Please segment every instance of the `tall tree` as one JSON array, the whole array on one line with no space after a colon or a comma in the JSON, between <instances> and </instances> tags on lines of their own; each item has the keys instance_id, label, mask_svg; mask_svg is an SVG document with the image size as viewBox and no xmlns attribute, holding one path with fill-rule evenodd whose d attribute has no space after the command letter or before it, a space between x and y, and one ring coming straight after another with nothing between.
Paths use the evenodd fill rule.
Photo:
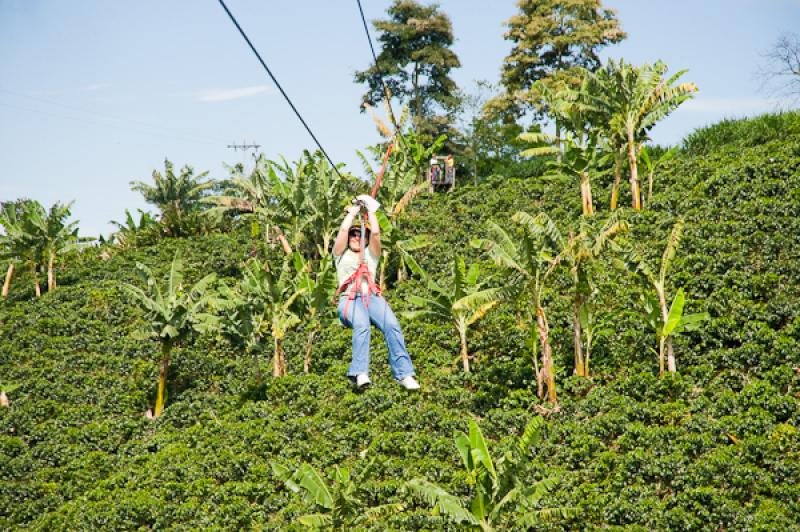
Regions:
<instances>
[{"instance_id":1,"label":"tall tree","mask_svg":"<svg viewBox=\"0 0 800 532\"><path fill-rule=\"evenodd\" d=\"M599 50L607 45L619 42L627 36L621 28L613 10L604 8L599 0L518 0L519 13L506 22L508 29L503 37L514 44L502 67L501 83L507 91L490 101L487 106L487 111L517 117L532 111L539 115L546 107L534 85L537 80L543 80L549 85L576 85L579 81L573 70L578 66L592 71L600 67ZM560 123L556 121L556 136L560 136Z\"/></svg>"},{"instance_id":2,"label":"tall tree","mask_svg":"<svg viewBox=\"0 0 800 532\"><path fill-rule=\"evenodd\" d=\"M423 135L425 143L450 130L454 111L458 103L457 85L450 75L451 70L461 66L459 59L450 48L454 41L451 21L447 15L441 12L436 4L425 6L413 0L395 0L388 9L388 19L372 21L379 34L378 39L383 48L377 58L377 63L355 74L355 82L368 84L368 90L363 97L363 103L374 105L384 99L384 82L393 96L403 103L409 103L413 126L417 133Z\"/></svg>"}]
</instances>

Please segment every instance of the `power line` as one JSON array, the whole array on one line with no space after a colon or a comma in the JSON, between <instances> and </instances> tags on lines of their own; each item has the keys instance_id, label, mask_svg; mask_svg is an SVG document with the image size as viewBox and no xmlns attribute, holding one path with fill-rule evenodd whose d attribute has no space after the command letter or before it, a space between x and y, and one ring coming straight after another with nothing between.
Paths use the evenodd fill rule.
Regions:
<instances>
[{"instance_id":1,"label":"power line","mask_svg":"<svg viewBox=\"0 0 800 532\"><path fill-rule=\"evenodd\" d=\"M197 135L161 125L162 124L155 124L136 119L104 114L85 108L72 105L68 105L57 101L33 96L17 92L0 87L0 92L57 107L59 107L70 112L91 115L100 119L121 122L125 122L157 130L162 137L164 132L170 133L168 137L217 145L221 143L220 142L197 136ZM35 112L50 114L42 110L36 109ZM63 118L80 119L59 115Z\"/></svg>"},{"instance_id":2,"label":"power line","mask_svg":"<svg viewBox=\"0 0 800 532\"><path fill-rule=\"evenodd\" d=\"M107 123L99 121L95 119L80 118L76 116L72 116L39 109L17 106L0 101L0 106L22 111L37 113L53 117L75 121L91 125L103 127L130 133L143 134L147 136L157 136L174 140L179 140L185 142L196 142L199 140L172 134L159 132L137 132L129 128L123 127L119 124ZM210 144L219 144L204 140Z\"/></svg>"},{"instance_id":3,"label":"power line","mask_svg":"<svg viewBox=\"0 0 800 532\"><path fill-rule=\"evenodd\" d=\"M220 4L226 12L260 63L277 87L318 147L330 164L332 168L340 178L344 179L337 167L333 162L294 105L284 90L270 70L246 34L241 27L236 19L230 11L223 0L218 0Z\"/></svg>"}]
</instances>

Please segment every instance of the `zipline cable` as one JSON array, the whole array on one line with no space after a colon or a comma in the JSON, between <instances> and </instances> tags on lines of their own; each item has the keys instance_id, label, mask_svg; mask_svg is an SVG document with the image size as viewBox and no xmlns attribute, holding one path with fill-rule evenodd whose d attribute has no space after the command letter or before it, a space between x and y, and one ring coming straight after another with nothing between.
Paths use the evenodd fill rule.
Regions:
<instances>
[{"instance_id":1,"label":"zipline cable","mask_svg":"<svg viewBox=\"0 0 800 532\"><path fill-rule=\"evenodd\" d=\"M346 317L350 302L355 300L360 287L364 287L362 282L365 278L369 288L364 295L364 307L369 308L370 294L374 293L380 297L381 289L374 281L365 258L366 251L368 243L366 237L366 230L368 219L368 215L366 211L363 216L360 233L361 248L359 255L359 265L356 271L339 286L334 294L333 301L350 285L343 312ZM393 136L389 143L382 164L371 193L371 198L376 198L384 173L387 168L390 156L394 146L395 139ZM383 88L387 106L391 121L395 128L395 136L401 135L392 110L390 99L391 94L380 73L377 72ZM360 0L357 1L365 32L367 36L374 63L377 71L377 58L364 13Z\"/></svg>"},{"instance_id":2,"label":"zipline cable","mask_svg":"<svg viewBox=\"0 0 800 532\"><path fill-rule=\"evenodd\" d=\"M377 67L377 58L368 28L368 26L360 0L356 0L358 5L364 29L368 39L369 44L374 61Z\"/></svg>"},{"instance_id":3,"label":"zipline cable","mask_svg":"<svg viewBox=\"0 0 800 532\"><path fill-rule=\"evenodd\" d=\"M340 178L344 179L335 165L295 106L266 64L236 19L228 8L223 0L218 0L220 4L226 12L250 48L269 76L275 84L294 112L316 144L328 161L333 169Z\"/></svg>"},{"instance_id":4,"label":"zipline cable","mask_svg":"<svg viewBox=\"0 0 800 532\"><path fill-rule=\"evenodd\" d=\"M390 118L395 129L395 134L402 136L400 131L392 109L390 100L391 96L389 89L380 73L378 73L383 89ZM368 27L362 6L361 0L357 0L357 2L363 25L369 44L376 70L378 61Z\"/></svg>"}]
</instances>

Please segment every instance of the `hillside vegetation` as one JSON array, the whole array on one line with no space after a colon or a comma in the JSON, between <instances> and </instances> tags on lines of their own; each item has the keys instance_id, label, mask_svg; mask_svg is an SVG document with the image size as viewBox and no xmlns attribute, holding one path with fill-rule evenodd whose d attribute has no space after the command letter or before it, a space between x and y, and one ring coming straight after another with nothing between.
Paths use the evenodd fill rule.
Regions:
<instances>
[{"instance_id":1,"label":"hillside vegetation","mask_svg":"<svg viewBox=\"0 0 800 532\"><path fill-rule=\"evenodd\" d=\"M312 465L330 486L347 486L335 504L345 523L350 512L363 517L356 528L380 530L456 529L459 525L406 484L414 478L434 482L467 504L481 480L466 471L453 436L475 422L485 436L495 466L509 468L525 427L536 417L544 422L515 473L524 487L547 483L530 509L560 509L527 528L546 530L792 530L800 525L800 150L800 113L723 123L694 133L656 175L652 202L644 211L621 210L629 229L624 237L655 270L677 218L686 223L667 281L670 298L682 287L688 312L710 314L698 329L674 336L673 344L678 372L659 375L657 338L642 305L648 290L613 252L603 256L593 269L596 329L589 378L573 375L572 288L569 267L556 269L543 296L549 322L559 405L539 399L532 358L537 343L509 300L501 302L468 332L472 372L461 372L459 338L449 322L403 319L410 295L429 295L426 280L416 275L390 289L387 297L400 317L422 387L421 393L406 393L391 378L381 337L375 330L372 353L373 387L357 394L344 376L350 357L350 331L332 321L315 337L309 374L302 373L310 320L284 338L288 376L257 381L254 358L216 335L197 336L172 350L167 408L155 421L143 415L154 403L160 349L156 341L139 338L143 315L120 286L139 282L135 265L140 261L164 279L177 249L181 251L188 283L212 272L233 285L253 250L250 223L233 220L229 232L159 239L124 248L108 245L87 249L58 272L58 289L35 298L29 272L21 271L8 298L0 305L0 384L18 386L8 393L11 405L0 409L0 528L65 529L302 529L298 516L328 511L325 505L293 493L281 471ZM547 213L564 236L577 230L582 208L575 181L538 176L515 180L496 175L449 193L417 196L398 223L408 235L428 235L435 243L412 253L419 264L435 281L447 286L456 254L481 265L488 287L503 287L507 278L474 240L487 237L490 220L515 235L514 213ZM612 174L594 182L596 218L608 218ZM269 368L273 344L265 339L254 352L261 368ZM280 264L282 251L266 246L257 252L270 264ZM521 528L512 513L498 512L497 527Z\"/></svg>"}]
</instances>

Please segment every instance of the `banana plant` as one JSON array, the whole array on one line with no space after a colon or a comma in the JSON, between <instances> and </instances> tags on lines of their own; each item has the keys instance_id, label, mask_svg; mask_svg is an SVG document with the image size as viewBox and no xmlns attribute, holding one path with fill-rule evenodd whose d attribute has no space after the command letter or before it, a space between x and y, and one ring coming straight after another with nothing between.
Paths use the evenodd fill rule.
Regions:
<instances>
[{"instance_id":1,"label":"banana plant","mask_svg":"<svg viewBox=\"0 0 800 532\"><path fill-rule=\"evenodd\" d=\"M381 231L381 240L382 258L378 275L381 290L387 290L387 278L393 273L394 280L399 283L406 279L409 269L413 272L421 269L411 253L430 247L434 241L427 235L415 235L408 238L393 220L383 212L379 210L376 215Z\"/></svg>"},{"instance_id":2,"label":"banana plant","mask_svg":"<svg viewBox=\"0 0 800 532\"><path fill-rule=\"evenodd\" d=\"M568 130L562 139L558 139L552 135L541 133L522 133L519 138L525 141L544 145L525 150L519 155L527 157L559 154L559 159L546 162L549 168L547 175L552 176L564 176L578 182L581 195L581 206L583 216L590 216L594 214L594 210L591 185L591 176L597 172L604 159L601 155L598 145L598 137L594 134L589 135L585 140L581 140ZM556 146L556 142L560 143L560 148Z\"/></svg>"},{"instance_id":3,"label":"banana plant","mask_svg":"<svg viewBox=\"0 0 800 532\"><path fill-rule=\"evenodd\" d=\"M308 212L313 229L310 236L315 248L312 252L319 258L327 256L331 253L331 243L339 227L343 210L349 199L353 196L355 191L329 164L321 152L317 151L312 154L304 151L302 171L309 176L307 192Z\"/></svg>"},{"instance_id":4,"label":"banana plant","mask_svg":"<svg viewBox=\"0 0 800 532\"><path fill-rule=\"evenodd\" d=\"M139 262L136 266L144 283L144 288L127 283L122 285L123 290L144 312L144 318L148 326L138 335L142 338L156 338L161 346L161 357L157 395L153 416L157 418L161 415L166 403L166 390L170 355L173 347L188 339L195 332L206 332L213 329L216 324L216 318L205 311L214 303L215 292L212 286L216 279L216 274L208 274L190 287L184 286L180 253L176 252L172 262L165 289L161 288L151 269Z\"/></svg>"},{"instance_id":5,"label":"banana plant","mask_svg":"<svg viewBox=\"0 0 800 532\"><path fill-rule=\"evenodd\" d=\"M679 288L670 304L669 310L664 314L660 307L659 299L643 296L643 305L648 323L656 332L659 344L659 359L663 361L663 354L666 348L668 369L671 373L676 371L676 364L672 344L673 336L685 331L695 331L699 329L702 322L711 317L707 312L689 314L683 315L686 300L683 288ZM664 367L659 367L662 374Z\"/></svg>"},{"instance_id":6,"label":"banana plant","mask_svg":"<svg viewBox=\"0 0 800 532\"><path fill-rule=\"evenodd\" d=\"M297 518L298 524L315 529L327 529L348 531L367 528L378 519L404 510L403 504L396 503L368 506L364 501L370 496L363 488L365 481L369 480L375 460L373 459L353 471L345 467L336 466L328 482L312 465L303 463L294 471L283 465L272 461L271 466L274 473L290 491L301 496L307 506L321 511L305 514Z\"/></svg>"},{"instance_id":7,"label":"banana plant","mask_svg":"<svg viewBox=\"0 0 800 532\"><path fill-rule=\"evenodd\" d=\"M415 195L428 187L425 178L431 157L435 155L444 144L447 139L446 135L441 135L435 139L428 146L424 143L416 127L406 127L410 117L408 105L403 106L399 117L396 121L390 105L385 101L384 105L392 124L391 128L378 116L370 105L365 104L365 108L369 111L380 135L384 137L387 141L395 143L391 166L389 173L386 177L389 182L388 190L383 192L378 199L387 207L397 201L397 194L398 188L392 185L392 180L404 180L410 177L413 184L424 185L414 192ZM363 154L358 153L367 171L374 180L375 174ZM377 157L385 151L385 147L378 147L374 150ZM414 187L405 185L401 195L410 190ZM391 198L386 198L387 191ZM386 208L390 213L392 209Z\"/></svg>"},{"instance_id":8,"label":"banana plant","mask_svg":"<svg viewBox=\"0 0 800 532\"><path fill-rule=\"evenodd\" d=\"M639 156L648 176L648 190L646 206L649 207L652 201L652 195L654 174L657 168L672 159L677 153L677 146L671 148L657 157L651 156L647 147L642 145L639 151Z\"/></svg>"},{"instance_id":9,"label":"banana plant","mask_svg":"<svg viewBox=\"0 0 800 532\"><path fill-rule=\"evenodd\" d=\"M598 315L594 303L588 299L580 305L578 318L583 339L584 350L583 353L583 377L589 377L590 373L590 360L594 343L598 338L610 336L614 331L612 323L612 318L617 316L617 313L610 313L606 312L602 315Z\"/></svg>"},{"instance_id":10,"label":"banana plant","mask_svg":"<svg viewBox=\"0 0 800 532\"><path fill-rule=\"evenodd\" d=\"M577 232L570 233L560 257L562 262L569 267L573 282L574 291L573 302L573 317L575 360L575 373L582 377L589 377L590 337L582 338L584 329L584 320L581 313L589 311L590 298L595 289L592 282L592 271L596 266L601 256L609 249L613 252L620 253L622 248L614 241L618 235L628 230L628 224L619 218L619 214L613 213L604 223L591 219L582 219ZM587 345L581 345L584 339Z\"/></svg>"},{"instance_id":11,"label":"banana plant","mask_svg":"<svg viewBox=\"0 0 800 532\"><path fill-rule=\"evenodd\" d=\"M161 221L167 234L171 236L179 236L187 234L187 224L192 213L199 211L202 199L215 184L213 180L202 181L209 173L205 172L195 176L193 168L187 165L181 169L179 175L175 175L173 163L166 158L164 162L165 169L164 173L154 170L152 174L153 186L141 181L131 182L131 190L140 192L146 201L158 207L161 212Z\"/></svg>"},{"instance_id":12,"label":"banana plant","mask_svg":"<svg viewBox=\"0 0 800 532\"><path fill-rule=\"evenodd\" d=\"M645 64L639 67L620 61L609 60L606 67L593 74L590 83L589 93L593 95L592 104L602 118L598 121L615 147L624 148L628 160L632 197L632 207L636 210L641 209L641 195L639 191L637 155L639 148L644 141L648 140L648 132L661 120L670 114L698 91L694 83L675 83L687 70L680 71L666 78L668 67L661 61L651 64ZM612 209L616 200L612 199Z\"/></svg>"},{"instance_id":13,"label":"banana plant","mask_svg":"<svg viewBox=\"0 0 800 532\"><path fill-rule=\"evenodd\" d=\"M28 265L34 280L36 297L42 295L38 275L43 264L47 264L48 291L53 291L56 286L55 268L58 258L68 252L79 248L92 239L78 236L77 222L65 223L70 214L71 204L64 205L57 202L48 211L36 201L22 201L5 204L0 212L0 222L6 233L0 237L0 253L10 260L2 295L7 296L8 290L14 270L14 260L21 259Z\"/></svg>"},{"instance_id":14,"label":"banana plant","mask_svg":"<svg viewBox=\"0 0 800 532\"><path fill-rule=\"evenodd\" d=\"M537 132L524 133L519 136L520 140L540 145L523 151L520 155L526 157L556 155L555 159L547 162L549 169L548 175L564 176L578 182L580 188L582 212L583 216L591 216L594 212L591 184L591 176L597 172L604 160L599 149L599 135L590 128L590 117L596 112L587 95L589 78L585 74L579 90L563 87L557 90L540 81L533 84L533 89L539 93L546 105L547 112L559 126L563 126L567 131L564 137Z\"/></svg>"},{"instance_id":15,"label":"banana plant","mask_svg":"<svg viewBox=\"0 0 800 532\"><path fill-rule=\"evenodd\" d=\"M268 335L272 337L273 349L273 377L281 377L287 375L287 369L283 345L283 341L287 333L301 323L296 306L296 302L306 290L301 287L293 269L291 257L284 260L276 272L269 264L255 259L250 260L242 267L242 278L234 289L223 284L220 289L223 296L217 305L222 317L221 325L222 333L245 347L245 353L256 356L256 350L262 339ZM256 357L256 377L260 380L260 373Z\"/></svg>"},{"instance_id":16,"label":"banana plant","mask_svg":"<svg viewBox=\"0 0 800 532\"><path fill-rule=\"evenodd\" d=\"M478 264L473 264L467 271L463 257L457 256L453 260L452 283L449 288L444 288L431 279L429 275L420 268L418 272L425 281L428 289L432 295L431 299L411 294L408 299L409 303L419 309L405 312L404 316L410 319L418 319L424 317L450 322L455 328L460 338L462 367L465 373L470 373L470 367L467 340L467 329L478 321L500 302L500 288L482 288L483 284L479 281L480 271Z\"/></svg>"},{"instance_id":17,"label":"banana plant","mask_svg":"<svg viewBox=\"0 0 800 532\"><path fill-rule=\"evenodd\" d=\"M432 240L424 235L418 235L408 238L398 227L401 216L412 200L428 188L428 182L417 183L414 171L393 163L385 174L377 195L383 209L376 213L381 232L382 259L378 276L381 289L386 290L389 273L395 273L395 280L401 283L406 277L407 267L413 270L417 267L411 253L432 245ZM359 152L358 154L366 171L373 182L377 175L363 154ZM397 160L396 154L391 160Z\"/></svg>"},{"instance_id":18,"label":"banana plant","mask_svg":"<svg viewBox=\"0 0 800 532\"><path fill-rule=\"evenodd\" d=\"M302 163L296 163L293 168L286 160L279 162L273 162L269 167L267 176L272 194L272 199L266 206L259 208L258 213L262 219L271 221L279 233L279 238L286 254L291 256L293 252L306 241L308 234L307 230L312 223L308 201L308 190L309 178L304 171Z\"/></svg>"},{"instance_id":19,"label":"banana plant","mask_svg":"<svg viewBox=\"0 0 800 532\"><path fill-rule=\"evenodd\" d=\"M390 219L395 219L400 216L413 199L428 189L428 182L417 182L415 170L403 167L399 155L392 151L388 167L383 176L376 198L381 204ZM366 156L360 151L356 151L370 183L375 183L379 172L374 168ZM382 165L383 146L378 145L368 148L378 163Z\"/></svg>"},{"instance_id":20,"label":"banana plant","mask_svg":"<svg viewBox=\"0 0 800 532\"><path fill-rule=\"evenodd\" d=\"M505 228L493 222L488 223L490 237L486 239L477 239L472 242L473 246L483 248L490 257L507 275L506 289L503 291L516 301L517 306L530 305L534 309L531 313L539 339L542 363L541 368L536 368L537 376L538 394L542 398L546 390L549 402L557 403L553 357L549 339L549 328L544 305L544 292L548 279L561 260L559 254L565 247L564 239L554 222L544 212L534 216L521 211L512 216L512 221L522 229L521 239L511 235Z\"/></svg>"},{"instance_id":21,"label":"banana plant","mask_svg":"<svg viewBox=\"0 0 800 532\"><path fill-rule=\"evenodd\" d=\"M219 321L216 330L234 346L244 351L245 356L253 358L256 382L260 384L263 380L258 354L258 349L264 336L268 330L264 314L261 310L263 302L259 299L249 297L236 287L231 287L221 281L218 288L220 296L214 305Z\"/></svg>"},{"instance_id":22,"label":"banana plant","mask_svg":"<svg viewBox=\"0 0 800 532\"><path fill-rule=\"evenodd\" d=\"M47 262L48 293L56 288L55 266L58 258L71 251L79 249L94 239L78 236L77 220L66 224L66 219L70 216L72 203L64 205L57 202L45 213L43 209L32 209L29 213L29 219L36 229L36 237L41 247L42 260Z\"/></svg>"},{"instance_id":23,"label":"banana plant","mask_svg":"<svg viewBox=\"0 0 800 532\"><path fill-rule=\"evenodd\" d=\"M422 141L421 136L412 129L410 129L400 137L399 136L397 163L401 171L412 171L417 183L424 183L430 159L437 154L447 139L446 135L441 135L435 139L429 146Z\"/></svg>"},{"instance_id":24,"label":"banana plant","mask_svg":"<svg viewBox=\"0 0 800 532\"><path fill-rule=\"evenodd\" d=\"M644 296L644 306L646 318L651 326L655 329L659 345L659 374L663 375L665 369L664 364L666 355L667 370L674 373L676 369L676 363L672 343L672 336L683 331L696 330L701 322L709 318L708 313L691 314L684 316L685 297L682 288L678 290L673 298L669 310L667 306L666 283L667 272L674 258L679 245L685 222L680 218L674 225L664 250L662 257L658 275L654 273L644 259L637 252L630 250L627 262L627 267L639 274L640 278L655 290L656 298Z\"/></svg>"},{"instance_id":25,"label":"banana plant","mask_svg":"<svg viewBox=\"0 0 800 532\"><path fill-rule=\"evenodd\" d=\"M226 165L230 176L224 182L224 188L221 194L213 195L203 198L201 202L215 206L208 210L212 213L221 213L231 211L239 213L251 213L260 207L266 207L271 200L272 195L269 181L267 177L270 167L273 163L261 153L255 159L253 167L249 174L245 175L245 169L242 165L230 166Z\"/></svg>"},{"instance_id":26,"label":"banana plant","mask_svg":"<svg viewBox=\"0 0 800 532\"><path fill-rule=\"evenodd\" d=\"M576 513L572 508L542 508L542 500L558 485L559 479L554 476L530 483L523 475L534 448L543 437L544 421L538 416L531 419L520 437L516 439L510 451L495 462L492 457L485 439L479 427L473 420L469 420L469 434L459 433L455 434L455 442L467 474L467 482L472 488L472 500L468 506L464 505L458 497L449 493L439 486L424 479L416 478L405 484L410 492L434 507L434 512L445 516L457 524L488 532L501 528L504 523L510 522L516 527L527 529L549 521L568 518Z\"/></svg>"},{"instance_id":27,"label":"banana plant","mask_svg":"<svg viewBox=\"0 0 800 532\"><path fill-rule=\"evenodd\" d=\"M297 274L297 286L303 291L300 300L302 312L308 323L304 362L304 373L309 373L311 365L311 356L315 338L322 329L324 324L335 318L335 306L330 303L337 286L337 280L330 256L324 256L318 264L317 272L312 271L312 262L306 262L301 255L296 253L294 257L295 270Z\"/></svg>"},{"instance_id":28,"label":"banana plant","mask_svg":"<svg viewBox=\"0 0 800 532\"><path fill-rule=\"evenodd\" d=\"M15 261L19 260L30 272L33 280L36 298L41 297L41 287L39 281L39 275L44 255L45 238L44 221L47 217L47 213L44 208L39 202L31 200L21 200L4 204L0 217L0 225L4 227L5 234L0 236L0 245L2 245L4 258L9 259L9 267L7 272L3 290L3 297L7 296L11 281L15 268Z\"/></svg>"},{"instance_id":29,"label":"banana plant","mask_svg":"<svg viewBox=\"0 0 800 532\"><path fill-rule=\"evenodd\" d=\"M225 186L221 194L209 196L200 201L214 206L205 211L211 216L217 218L226 213L238 215L250 222L253 245L253 255L257 254L258 244L263 225L264 240L274 248L275 240L270 237L273 232L272 221L261 215L273 200L273 195L268 177L274 163L260 153L255 159L253 168L247 176L243 165L227 166L230 176L224 183ZM274 232L277 239L287 253L292 252L288 242L280 229L275 228Z\"/></svg>"},{"instance_id":30,"label":"banana plant","mask_svg":"<svg viewBox=\"0 0 800 532\"><path fill-rule=\"evenodd\" d=\"M35 270L38 263L39 253L32 227L27 219L33 202L28 200L21 200L13 202L5 202L0 209L0 224L3 228L3 232L0 236L0 257L9 262L2 290L2 297L7 297L9 292L11 282L14 274L17 261L33 264L34 279L36 279ZM36 282L37 296L41 293Z\"/></svg>"},{"instance_id":31,"label":"banana plant","mask_svg":"<svg viewBox=\"0 0 800 532\"><path fill-rule=\"evenodd\" d=\"M158 223L154 217L148 212L138 209L139 215L139 219L138 224L130 211L125 208L125 221L122 223L115 221L109 222L118 229L111 236L109 240L122 249L126 249L136 245L137 237L145 230L154 226Z\"/></svg>"}]
</instances>

